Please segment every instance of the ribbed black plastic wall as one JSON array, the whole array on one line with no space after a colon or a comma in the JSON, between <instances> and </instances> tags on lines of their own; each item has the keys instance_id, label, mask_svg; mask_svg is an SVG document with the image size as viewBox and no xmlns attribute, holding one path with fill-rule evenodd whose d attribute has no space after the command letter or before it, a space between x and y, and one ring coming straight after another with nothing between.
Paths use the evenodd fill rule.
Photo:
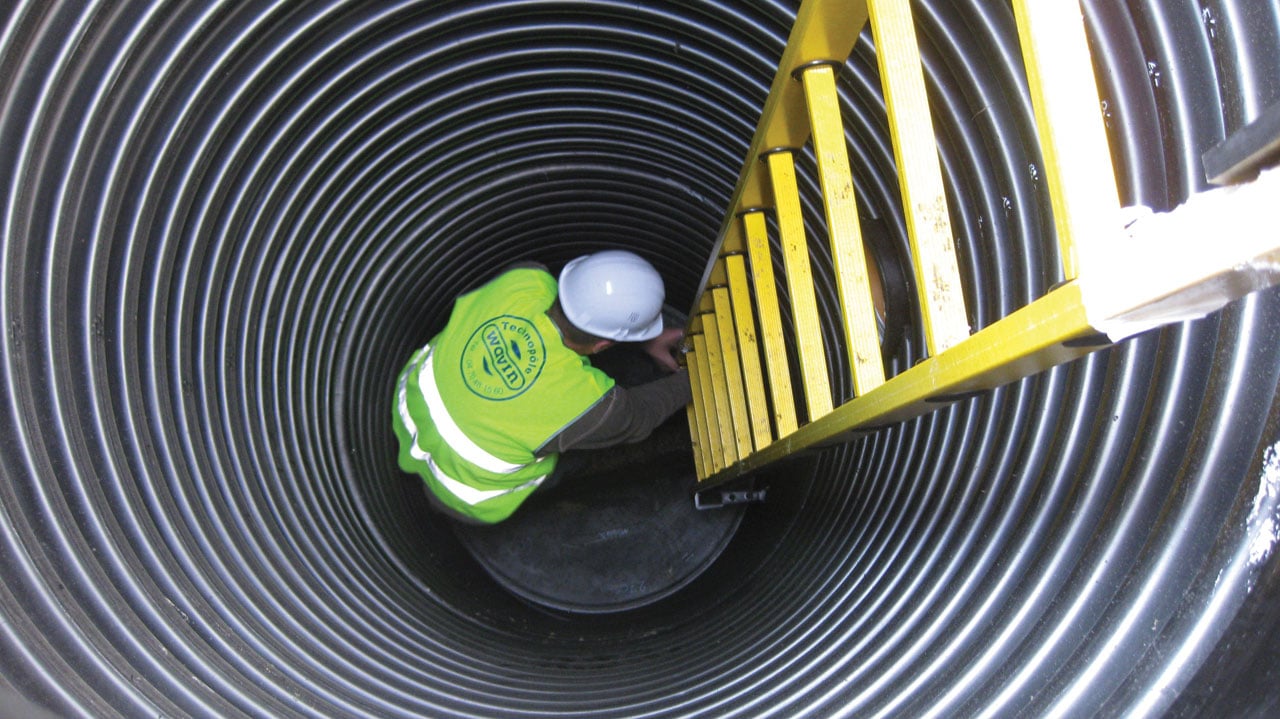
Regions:
<instances>
[{"instance_id":1,"label":"ribbed black plastic wall","mask_svg":"<svg viewBox=\"0 0 1280 719\"><path fill-rule=\"evenodd\" d=\"M507 261L533 257L554 264L599 246L626 246L651 257L667 277L673 304L689 306L795 13L790 2L340 2L188 2L22 0L0 15L0 197L3 376L0 382L0 708L20 716L26 699L64 716L1043 716L1263 716L1277 704L1277 503L1280 498L1280 294L1273 292L806 460L768 476L770 502L753 508L721 560L681 593L641 610L605 617L563 616L525 606L489 582L394 464L389 395L398 366L445 318L452 298ZM1085 2L1125 199L1166 209L1203 185L1199 154L1280 97L1280 8L1274 0ZM1056 282L1046 203L1011 14L1001 2L960 0L916 5L974 324L982 327ZM870 40L861 44L841 76L864 214L881 218L880 260L890 269L906 255ZM918 330L908 327L892 361L898 370L916 359Z\"/></svg>"}]
</instances>

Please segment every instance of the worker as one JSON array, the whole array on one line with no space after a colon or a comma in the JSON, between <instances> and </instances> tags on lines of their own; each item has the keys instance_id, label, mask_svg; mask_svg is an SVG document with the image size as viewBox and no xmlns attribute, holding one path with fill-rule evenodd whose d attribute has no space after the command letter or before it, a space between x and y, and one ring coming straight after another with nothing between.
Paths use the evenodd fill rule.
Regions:
<instances>
[{"instance_id":1,"label":"worker","mask_svg":"<svg viewBox=\"0 0 1280 719\"><path fill-rule=\"evenodd\" d=\"M690 380L675 358L684 330L663 327L664 284L651 263L629 251L607 250L573 259L555 279L542 264L522 263L456 300L447 326L411 358L398 377L392 423L399 442L399 465L404 471L422 476L434 510L467 524L495 524L507 518L554 473L562 451L605 448L640 441L691 400ZM591 364L589 358L618 342L637 342L668 373L653 381L626 389Z\"/></svg>"}]
</instances>

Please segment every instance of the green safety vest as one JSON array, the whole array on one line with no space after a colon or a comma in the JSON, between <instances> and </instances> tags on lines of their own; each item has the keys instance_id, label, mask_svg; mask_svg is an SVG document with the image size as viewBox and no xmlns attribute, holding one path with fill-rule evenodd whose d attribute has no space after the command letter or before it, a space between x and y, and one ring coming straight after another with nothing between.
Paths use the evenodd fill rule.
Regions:
<instances>
[{"instance_id":1,"label":"green safety vest","mask_svg":"<svg viewBox=\"0 0 1280 719\"><path fill-rule=\"evenodd\" d=\"M420 474L441 502L460 513L491 524L507 518L554 469L558 455L535 456L536 451L597 403L615 382L565 345L547 312L556 297L557 285L550 273L534 269L517 269L506 272L484 286L458 298L447 326L426 346L415 353L398 378L392 424L400 443L399 464L404 471Z\"/></svg>"}]
</instances>

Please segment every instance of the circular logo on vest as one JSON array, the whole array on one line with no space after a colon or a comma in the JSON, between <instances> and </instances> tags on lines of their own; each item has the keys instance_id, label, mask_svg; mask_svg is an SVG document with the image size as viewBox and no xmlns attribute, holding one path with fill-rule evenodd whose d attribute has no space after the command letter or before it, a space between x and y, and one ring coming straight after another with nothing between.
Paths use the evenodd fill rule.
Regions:
<instances>
[{"instance_id":1,"label":"circular logo on vest","mask_svg":"<svg viewBox=\"0 0 1280 719\"><path fill-rule=\"evenodd\" d=\"M545 347L542 337L533 323L525 318L503 315L486 321L471 336L463 349L460 369L464 383L475 394L488 400L504 400L513 398L525 392L538 378L545 363Z\"/></svg>"}]
</instances>

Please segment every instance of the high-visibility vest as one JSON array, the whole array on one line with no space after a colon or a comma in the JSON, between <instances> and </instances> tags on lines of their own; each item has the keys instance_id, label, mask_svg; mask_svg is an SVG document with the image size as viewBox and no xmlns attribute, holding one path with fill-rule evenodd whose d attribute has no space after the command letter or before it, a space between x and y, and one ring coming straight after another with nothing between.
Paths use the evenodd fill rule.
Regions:
<instances>
[{"instance_id":1,"label":"high-visibility vest","mask_svg":"<svg viewBox=\"0 0 1280 719\"><path fill-rule=\"evenodd\" d=\"M535 453L565 427L594 407L615 382L565 345L553 321L546 314L556 296L556 281L549 273L534 269L517 269L506 272L479 289L458 298L446 328L415 354L398 377L392 423L400 443L399 464L404 471L420 474L437 497L451 509L484 522L496 523L508 517L554 469L558 454L537 457Z\"/></svg>"}]
</instances>

